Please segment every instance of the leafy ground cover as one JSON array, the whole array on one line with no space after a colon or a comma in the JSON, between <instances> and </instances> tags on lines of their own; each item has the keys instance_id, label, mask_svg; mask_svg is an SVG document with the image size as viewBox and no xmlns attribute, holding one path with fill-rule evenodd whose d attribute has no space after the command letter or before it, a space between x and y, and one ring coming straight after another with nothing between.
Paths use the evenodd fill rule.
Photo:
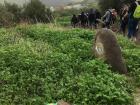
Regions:
<instances>
[{"instance_id":1,"label":"leafy ground cover","mask_svg":"<svg viewBox=\"0 0 140 105\"><path fill-rule=\"evenodd\" d=\"M70 26L71 22L71 20L72 16L62 16L64 17L59 17L55 19L57 24L65 27L68 26L66 27Z\"/></svg>"},{"instance_id":2,"label":"leafy ground cover","mask_svg":"<svg viewBox=\"0 0 140 105\"><path fill-rule=\"evenodd\" d=\"M59 101L57 100L63 99L73 104L78 105L133 105L133 97L132 93L134 89L130 80L126 76L115 73L111 71L109 66L104 62L100 60L95 58L92 50L95 34L96 33L90 30L78 29L70 29L58 27L51 25L46 25L38 24L36 25L18 26L13 29L0 29L0 98L0 105L43 105L47 102L49 103ZM125 58L129 72L129 77L133 78L133 80L136 85L140 85L140 66L139 62L140 62L139 56L140 52L139 47L134 44L126 39L118 35L118 40L122 49L124 58Z\"/></svg>"}]
</instances>

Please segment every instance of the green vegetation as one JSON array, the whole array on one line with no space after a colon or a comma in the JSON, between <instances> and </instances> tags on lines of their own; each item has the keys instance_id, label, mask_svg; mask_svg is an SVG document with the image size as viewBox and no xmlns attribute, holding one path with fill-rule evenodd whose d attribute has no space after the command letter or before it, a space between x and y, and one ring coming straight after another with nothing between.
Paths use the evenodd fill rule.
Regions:
<instances>
[{"instance_id":1,"label":"green vegetation","mask_svg":"<svg viewBox=\"0 0 140 105\"><path fill-rule=\"evenodd\" d=\"M60 17L56 18L56 24L59 25L66 27L64 26L70 26L71 25L71 21L72 15L70 16Z\"/></svg>"},{"instance_id":2,"label":"green vegetation","mask_svg":"<svg viewBox=\"0 0 140 105\"><path fill-rule=\"evenodd\" d=\"M99 59L95 59L92 49L95 33L90 30L80 29L70 29L58 27L51 25L52 24L47 25L37 24L38 25L19 26L13 29L0 29L0 98L0 105L44 105L45 102L51 103L52 102L56 102L61 99L63 99L71 103L78 105L133 105L133 95L132 97L133 88L131 82L128 78L123 75L117 74L111 71L109 65ZM140 61L139 56L139 47L135 45L131 42L121 37L117 37L122 48L124 57L126 59L128 68L129 68L130 76L136 81L137 85L140 85L139 64Z\"/></svg>"},{"instance_id":3,"label":"green vegetation","mask_svg":"<svg viewBox=\"0 0 140 105\"><path fill-rule=\"evenodd\" d=\"M134 82L136 86L140 86L140 62L139 64L140 60L139 56L140 54L140 46L138 46L131 42L127 39L121 36L118 37L119 44L120 44L122 49L123 55L127 64L128 69L129 73L129 76L133 78L134 80Z\"/></svg>"},{"instance_id":4,"label":"green vegetation","mask_svg":"<svg viewBox=\"0 0 140 105\"><path fill-rule=\"evenodd\" d=\"M52 13L50 10L51 9L46 8L46 4L45 6L40 0L30 0L30 2L27 2L29 3L23 5L22 7L16 4L12 4L8 2L5 1L4 4L0 4L0 27L9 27L14 26L19 23L40 23L38 22L43 23L47 23L52 22L53 18Z\"/></svg>"},{"instance_id":5,"label":"green vegetation","mask_svg":"<svg viewBox=\"0 0 140 105\"><path fill-rule=\"evenodd\" d=\"M122 7L123 4L126 4L132 2L132 0L99 0L99 6L102 11L102 12L106 10L107 9L114 8L119 12L121 7Z\"/></svg>"}]
</instances>

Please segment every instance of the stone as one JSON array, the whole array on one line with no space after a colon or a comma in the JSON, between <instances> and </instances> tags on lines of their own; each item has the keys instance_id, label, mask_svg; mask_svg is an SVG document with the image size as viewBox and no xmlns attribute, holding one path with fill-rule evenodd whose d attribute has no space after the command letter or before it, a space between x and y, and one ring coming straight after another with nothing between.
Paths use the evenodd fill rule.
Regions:
<instances>
[{"instance_id":1,"label":"stone","mask_svg":"<svg viewBox=\"0 0 140 105\"><path fill-rule=\"evenodd\" d=\"M127 74L127 70L126 65L123 59L120 47L118 43L117 44L117 40L114 32L109 29L105 28L101 29L99 29L96 34L94 46L94 53L97 58L100 58L106 61L111 65L112 69L120 73L121 74Z\"/></svg>"}]
</instances>

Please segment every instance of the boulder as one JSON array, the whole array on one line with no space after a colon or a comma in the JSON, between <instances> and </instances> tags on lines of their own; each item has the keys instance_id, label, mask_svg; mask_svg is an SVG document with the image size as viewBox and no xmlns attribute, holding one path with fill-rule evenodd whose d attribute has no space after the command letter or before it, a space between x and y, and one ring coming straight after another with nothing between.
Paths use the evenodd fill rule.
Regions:
<instances>
[{"instance_id":1,"label":"boulder","mask_svg":"<svg viewBox=\"0 0 140 105\"><path fill-rule=\"evenodd\" d=\"M109 63L113 69L114 70L120 73L121 74L127 74L127 71L126 64L124 63L121 51L119 44L118 45L117 40L114 32L109 29L105 28L104 28L102 29L101 29L97 31L94 45L94 53L96 57L103 59Z\"/></svg>"}]
</instances>

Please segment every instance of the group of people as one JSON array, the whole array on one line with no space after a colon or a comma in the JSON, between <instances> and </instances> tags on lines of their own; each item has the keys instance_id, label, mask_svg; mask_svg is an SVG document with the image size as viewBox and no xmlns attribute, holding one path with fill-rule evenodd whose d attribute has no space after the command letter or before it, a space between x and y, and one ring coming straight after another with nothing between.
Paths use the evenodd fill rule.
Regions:
<instances>
[{"instance_id":1,"label":"group of people","mask_svg":"<svg viewBox=\"0 0 140 105\"><path fill-rule=\"evenodd\" d=\"M96 9L97 10L91 9L90 11L86 13L84 12L83 12L77 16L74 14L71 20L71 23L73 27L78 27L76 26L85 28L89 26L91 27L95 27L96 28L98 23L97 20L98 19L102 18L101 17L101 16L100 12Z\"/></svg>"},{"instance_id":2,"label":"group of people","mask_svg":"<svg viewBox=\"0 0 140 105\"><path fill-rule=\"evenodd\" d=\"M137 35L136 37L138 30L138 25L140 18L140 8L137 13L138 16L136 17L135 15L137 10L136 10L139 5L140 7L140 0L134 0L130 3L132 4L124 4L121 9L120 18L120 23L121 21L120 27L120 31L122 31L125 37L126 33L126 30L128 30L127 34L128 38L132 39L132 40L136 41L137 37L136 39Z\"/></svg>"},{"instance_id":3,"label":"group of people","mask_svg":"<svg viewBox=\"0 0 140 105\"><path fill-rule=\"evenodd\" d=\"M73 16L71 20L71 23L73 27L80 27L87 28L85 27L95 28L93 27L97 28L98 24L98 23L102 23L102 27L111 28L109 27L113 25L111 24L114 24L117 19L118 16L120 16L120 28L119 30L121 33L122 31L125 36L126 34L126 30L128 30L127 33L128 38L130 38L134 40L136 40L136 35L138 28L138 23L140 18L139 13L140 15L140 10L139 8L136 13L136 10L139 5L140 7L140 0L131 0L133 1L129 4L124 4L120 10L120 11L117 12L115 9L110 9L106 10L105 14L102 17L101 14L97 9L90 9L88 13L83 12L80 14L76 16L75 13ZM134 16L135 14L137 17L137 18Z\"/></svg>"},{"instance_id":4,"label":"group of people","mask_svg":"<svg viewBox=\"0 0 140 105\"><path fill-rule=\"evenodd\" d=\"M74 14L71 20L71 23L73 27L78 27L76 26L80 27L84 27L82 28L88 27L93 28L97 28L99 22L100 24L101 20L103 24L104 22L103 27L107 27L109 28L112 23L113 25L117 17L117 13L115 9L108 9L103 17L102 17L100 12L96 9L90 9L89 12L85 13L86 12L83 12L77 16Z\"/></svg>"}]
</instances>

